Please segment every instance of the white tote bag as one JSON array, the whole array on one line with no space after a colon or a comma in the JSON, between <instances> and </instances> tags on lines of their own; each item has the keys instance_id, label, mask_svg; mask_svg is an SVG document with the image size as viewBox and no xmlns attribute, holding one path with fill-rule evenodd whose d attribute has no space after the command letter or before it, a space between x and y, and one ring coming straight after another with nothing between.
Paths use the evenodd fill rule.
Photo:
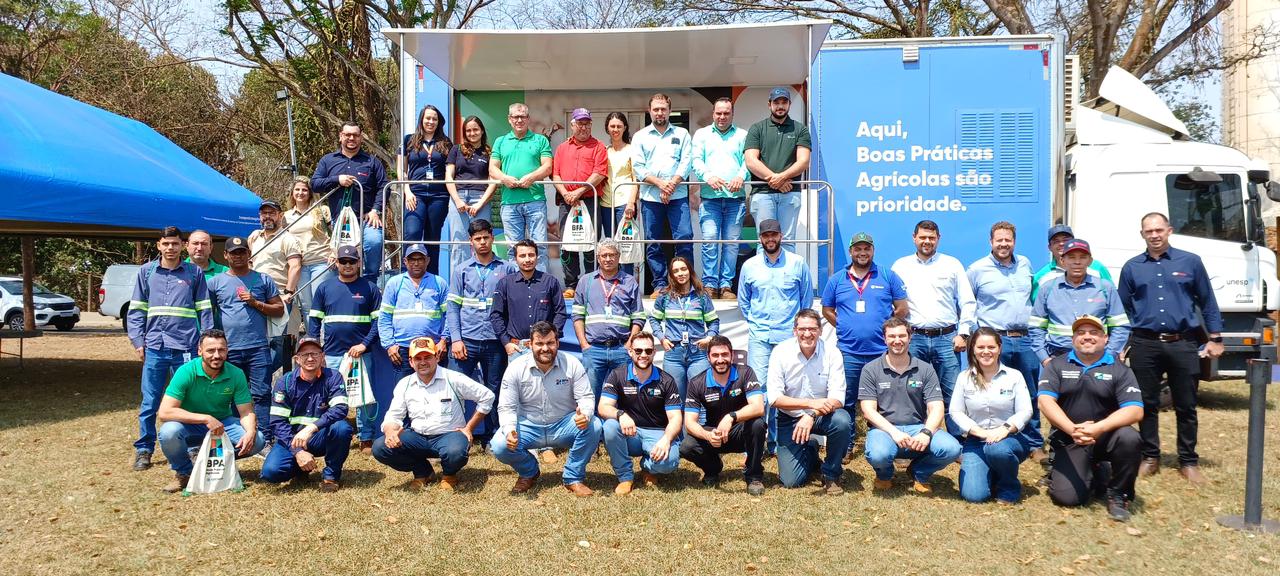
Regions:
<instances>
[{"instance_id":1,"label":"white tote bag","mask_svg":"<svg viewBox=\"0 0 1280 576\"><path fill-rule=\"evenodd\" d=\"M339 368L339 373L343 376L349 408L356 408L376 403L371 387L366 368L365 356L355 359L348 355L344 355Z\"/></svg>"},{"instance_id":2,"label":"white tote bag","mask_svg":"<svg viewBox=\"0 0 1280 576\"><path fill-rule=\"evenodd\" d=\"M235 491L243 490L243 484L235 463L235 447L225 433L215 436L211 433L206 433L195 461L193 470L183 494L209 494L228 490ZM256 432L246 431L246 435Z\"/></svg>"},{"instance_id":3,"label":"white tote bag","mask_svg":"<svg viewBox=\"0 0 1280 576\"><path fill-rule=\"evenodd\" d=\"M597 241L596 231L592 217L585 202L579 201L570 209L566 222L565 230L563 230L563 242L562 249L573 252L585 252L593 250Z\"/></svg>"},{"instance_id":4,"label":"white tote bag","mask_svg":"<svg viewBox=\"0 0 1280 576\"><path fill-rule=\"evenodd\" d=\"M637 264L644 261L645 254L643 233L635 217L623 221L620 225L614 238L619 244L619 264Z\"/></svg>"},{"instance_id":5,"label":"white tote bag","mask_svg":"<svg viewBox=\"0 0 1280 576\"><path fill-rule=\"evenodd\" d=\"M362 247L362 231L360 218L350 206L345 206L334 220L334 227L331 237L332 250L336 253L337 249L342 246L353 246L358 248Z\"/></svg>"}]
</instances>

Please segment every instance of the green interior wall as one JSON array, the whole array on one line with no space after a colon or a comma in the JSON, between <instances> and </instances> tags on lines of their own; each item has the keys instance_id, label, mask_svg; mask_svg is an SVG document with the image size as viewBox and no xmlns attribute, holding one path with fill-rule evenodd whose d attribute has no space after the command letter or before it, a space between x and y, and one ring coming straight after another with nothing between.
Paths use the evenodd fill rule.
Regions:
<instances>
[{"instance_id":1,"label":"green interior wall","mask_svg":"<svg viewBox=\"0 0 1280 576\"><path fill-rule=\"evenodd\" d=\"M508 107L511 103L525 101L525 91L512 90L514 91L464 91L456 92L457 102L455 108L458 112L457 127L453 132L457 138L461 138L461 120L473 115L479 117L485 127L490 145L499 137L511 130L507 118ZM491 203L493 210L490 220L496 228L501 228L500 199L496 193ZM505 251L505 245L495 245L495 251Z\"/></svg>"}]
</instances>

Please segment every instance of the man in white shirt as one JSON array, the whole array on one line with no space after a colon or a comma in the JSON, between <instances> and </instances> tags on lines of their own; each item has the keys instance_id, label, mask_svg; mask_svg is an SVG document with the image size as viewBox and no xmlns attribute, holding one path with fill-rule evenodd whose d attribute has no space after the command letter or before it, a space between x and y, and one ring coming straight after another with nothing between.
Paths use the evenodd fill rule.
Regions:
<instances>
[{"instance_id":1,"label":"man in white shirt","mask_svg":"<svg viewBox=\"0 0 1280 576\"><path fill-rule=\"evenodd\" d=\"M975 326L976 302L965 268L956 258L936 252L940 236L937 224L930 220L921 220L915 228L912 236L917 252L897 260L891 269L903 280L907 292L909 309L908 322L911 327L910 356L929 363L938 376L944 398L950 398L960 367L960 355L967 347L968 338ZM947 430L954 435L960 434L951 418L946 417Z\"/></svg>"},{"instance_id":2,"label":"man in white shirt","mask_svg":"<svg viewBox=\"0 0 1280 576\"><path fill-rule=\"evenodd\" d=\"M439 458L443 472L441 487L446 492L453 492L458 482L457 474L468 461L468 448L473 439L473 431L493 408L495 395L484 386L463 374L437 366L444 349L430 338L417 338L409 345L410 362L416 372L398 381L382 425L384 436L375 441L372 452L375 459L397 470L413 473L410 488L421 490L434 478L434 471L427 458ZM464 401L473 401L477 408L471 419L464 422ZM407 418L410 423L407 429L404 424Z\"/></svg>"},{"instance_id":3,"label":"man in white shirt","mask_svg":"<svg viewBox=\"0 0 1280 576\"><path fill-rule=\"evenodd\" d=\"M811 433L826 436L826 455L821 465L824 492L830 496L844 493L839 483L842 472L842 459L852 438L852 419L844 409L845 383L842 356L837 348L821 340L821 321L817 311L807 308L798 311L793 325L794 337L776 345L770 357L767 382L767 397L769 404L778 410L777 425L779 478L785 487L792 488L803 486L818 466L818 446Z\"/></svg>"}]
</instances>

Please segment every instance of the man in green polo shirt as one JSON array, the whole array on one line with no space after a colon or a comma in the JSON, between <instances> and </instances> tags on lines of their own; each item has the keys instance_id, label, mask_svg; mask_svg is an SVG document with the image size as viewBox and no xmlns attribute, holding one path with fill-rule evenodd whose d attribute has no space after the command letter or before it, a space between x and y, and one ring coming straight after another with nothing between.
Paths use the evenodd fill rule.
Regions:
<instances>
[{"instance_id":1,"label":"man in green polo shirt","mask_svg":"<svg viewBox=\"0 0 1280 576\"><path fill-rule=\"evenodd\" d=\"M531 239L538 244L538 269L545 272L547 268L547 208L543 186L537 182L548 177L552 170L552 150L547 137L529 130L528 107L522 103L510 104L508 120L513 131L498 138L493 146L489 164L490 178L500 181L501 217L506 239L512 244L524 239Z\"/></svg>"},{"instance_id":2,"label":"man in green polo shirt","mask_svg":"<svg viewBox=\"0 0 1280 576\"><path fill-rule=\"evenodd\" d=\"M261 432L256 432L256 420L246 377L240 369L226 362L228 351L226 336L220 329L206 329L199 338L199 357L187 362L176 371L166 390L157 415L164 423L159 432L159 443L176 476L163 490L174 493L184 490L193 468L191 449L198 446L208 431L217 435L224 434L235 447L238 457L253 455L263 450L265 440ZM240 417L233 417L230 407L233 402ZM246 435L246 430L255 431L253 436Z\"/></svg>"},{"instance_id":3,"label":"man in green polo shirt","mask_svg":"<svg viewBox=\"0 0 1280 576\"><path fill-rule=\"evenodd\" d=\"M769 99L770 117L753 124L747 132L744 155L747 167L757 179L767 182L766 186L753 188L750 203L750 210L756 223L775 218L780 223L783 238L796 239L797 223L802 201L799 189L794 188L792 181L808 170L810 161L811 142L809 130L805 125L790 118L791 93L787 87L777 87L771 91ZM788 250L794 252L794 244L783 245Z\"/></svg>"}]
</instances>

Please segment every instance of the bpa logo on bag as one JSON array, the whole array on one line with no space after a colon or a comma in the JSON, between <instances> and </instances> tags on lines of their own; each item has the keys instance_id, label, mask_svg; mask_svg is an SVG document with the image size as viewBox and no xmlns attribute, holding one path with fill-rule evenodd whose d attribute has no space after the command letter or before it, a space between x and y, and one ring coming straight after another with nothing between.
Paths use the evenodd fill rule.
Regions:
<instances>
[{"instance_id":1,"label":"bpa logo on bag","mask_svg":"<svg viewBox=\"0 0 1280 576\"><path fill-rule=\"evenodd\" d=\"M206 456L206 460L205 473L204 477L206 481L216 481L222 479L226 469L226 459L224 451L225 445L225 436L219 436L214 438L210 444L209 450Z\"/></svg>"}]
</instances>

